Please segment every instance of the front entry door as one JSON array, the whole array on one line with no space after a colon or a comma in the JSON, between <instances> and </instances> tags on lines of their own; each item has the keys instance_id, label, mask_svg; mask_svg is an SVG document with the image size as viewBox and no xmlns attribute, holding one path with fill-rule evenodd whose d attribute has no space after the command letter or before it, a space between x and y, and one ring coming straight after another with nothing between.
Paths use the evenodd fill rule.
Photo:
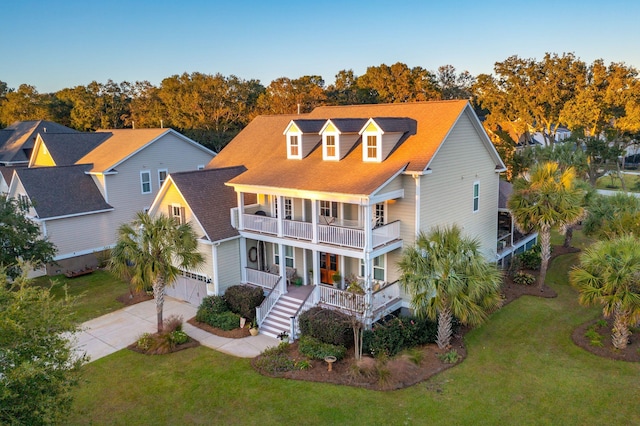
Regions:
<instances>
[{"instance_id":1,"label":"front entry door","mask_svg":"<svg viewBox=\"0 0 640 426\"><path fill-rule=\"evenodd\" d=\"M333 284L332 276L337 272L338 256L334 254L320 252L320 279L321 283L329 284Z\"/></svg>"}]
</instances>

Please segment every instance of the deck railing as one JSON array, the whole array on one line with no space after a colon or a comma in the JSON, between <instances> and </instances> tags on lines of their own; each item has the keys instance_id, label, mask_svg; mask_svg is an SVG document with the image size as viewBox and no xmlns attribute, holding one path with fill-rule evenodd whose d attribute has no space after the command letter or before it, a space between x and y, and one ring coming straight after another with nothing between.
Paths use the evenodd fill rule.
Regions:
<instances>
[{"instance_id":1,"label":"deck railing","mask_svg":"<svg viewBox=\"0 0 640 426\"><path fill-rule=\"evenodd\" d=\"M289 341L292 342L299 337L299 316L303 313L307 311L317 305L320 295L319 286L314 286L314 288L307 296L302 304L298 309L294 315L290 318L290 322Z\"/></svg>"},{"instance_id":2,"label":"deck railing","mask_svg":"<svg viewBox=\"0 0 640 426\"><path fill-rule=\"evenodd\" d=\"M363 230L330 225L318 225L318 241L321 243L325 243L354 248L359 249L364 248L365 238L365 234Z\"/></svg>"},{"instance_id":3,"label":"deck railing","mask_svg":"<svg viewBox=\"0 0 640 426\"><path fill-rule=\"evenodd\" d=\"M320 292L319 297L319 302L324 304L330 306L354 312L361 312L365 307L365 296L341 290L324 285L319 285Z\"/></svg>"},{"instance_id":4,"label":"deck railing","mask_svg":"<svg viewBox=\"0 0 640 426\"><path fill-rule=\"evenodd\" d=\"M306 240L311 241L313 237L313 224L309 222L305 222L290 220L284 220L283 225L283 236L288 237Z\"/></svg>"},{"instance_id":5,"label":"deck railing","mask_svg":"<svg viewBox=\"0 0 640 426\"><path fill-rule=\"evenodd\" d=\"M260 306L256 307L256 321L259 327L263 322L277 302L281 296L282 292L279 285L278 286L279 280L276 283L266 296Z\"/></svg>"},{"instance_id":6,"label":"deck railing","mask_svg":"<svg viewBox=\"0 0 640 426\"><path fill-rule=\"evenodd\" d=\"M254 285L262 287L268 290L272 289L279 280L280 276L275 274L246 267L247 282Z\"/></svg>"},{"instance_id":7,"label":"deck railing","mask_svg":"<svg viewBox=\"0 0 640 426\"><path fill-rule=\"evenodd\" d=\"M395 221L385 225L373 229L372 232L373 243L373 247L377 247L400 238L400 221Z\"/></svg>"},{"instance_id":8,"label":"deck railing","mask_svg":"<svg viewBox=\"0 0 640 426\"><path fill-rule=\"evenodd\" d=\"M243 221L244 229L262 233L277 235L277 219L275 218L264 216L252 214L243 214Z\"/></svg>"},{"instance_id":9,"label":"deck railing","mask_svg":"<svg viewBox=\"0 0 640 426\"><path fill-rule=\"evenodd\" d=\"M398 282L388 284L379 290L373 293L372 298L372 308L375 313L376 310L383 309L390 301L396 300L400 298L400 290Z\"/></svg>"}]
</instances>

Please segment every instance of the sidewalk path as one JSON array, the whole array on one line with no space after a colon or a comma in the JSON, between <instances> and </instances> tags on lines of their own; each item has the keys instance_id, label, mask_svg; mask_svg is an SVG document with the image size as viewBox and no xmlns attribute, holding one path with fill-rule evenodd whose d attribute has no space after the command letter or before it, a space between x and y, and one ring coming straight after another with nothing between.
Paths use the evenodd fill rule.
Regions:
<instances>
[{"instance_id":1,"label":"sidewalk path","mask_svg":"<svg viewBox=\"0 0 640 426\"><path fill-rule=\"evenodd\" d=\"M91 361L101 358L124 348L136 341L139 336L145 332L154 333L156 329L156 312L154 299L140 303L135 304L83 323L80 332L75 335L75 347L77 351L84 352L89 356ZM267 348L279 345L279 340L264 335L252 336L239 339L233 339L217 336L186 323L187 320L195 316L197 308L191 304L166 296L162 315L165 319L172 315L182 316L184 320L183 329L189 336L197 340L203 345L230 355L246 358L252 358L258 355Z\"/></svg>"}]
</instances>

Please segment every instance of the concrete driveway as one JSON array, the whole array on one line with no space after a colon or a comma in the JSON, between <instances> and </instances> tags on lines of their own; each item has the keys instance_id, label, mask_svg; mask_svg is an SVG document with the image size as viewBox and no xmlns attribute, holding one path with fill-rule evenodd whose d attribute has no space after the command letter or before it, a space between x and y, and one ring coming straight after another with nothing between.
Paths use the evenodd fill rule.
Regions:
<instances>
[{"instance_id":1,"label":"concrete driveway","mask_svg":"<svg viewBox=\"0 0 640 426\"><path fill-rule=\"evenodd\" d=\"M156 329L156 312L154 299L140 303L135 304L83 323L80 332L73 337L75 347L77 351L86 353L90 357L90 361L94 361L124 348L136 341L139 336L145 332L154 333ZM184 320L183 330L191 337L199 341L203 345L230 355L246 358L253 358L269 347L279 345L279 340L264 335L252 336L240 339L233 339L217 336L186 323L187 320L195 316L197 308L189 303L167 297L164 304L163 315L165 319L172 315L182 316Z\"/></svg>"}]
</instances>

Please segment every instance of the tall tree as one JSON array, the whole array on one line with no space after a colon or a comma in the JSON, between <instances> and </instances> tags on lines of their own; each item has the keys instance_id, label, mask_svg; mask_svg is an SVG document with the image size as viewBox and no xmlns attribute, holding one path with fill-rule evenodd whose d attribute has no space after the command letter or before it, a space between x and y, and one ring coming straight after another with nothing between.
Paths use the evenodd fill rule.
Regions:
<instances>
[{"instance_id":1,"label":"tall tree","mask_svg":"<svg viewBox=\"0 0 640 426\"><path fill-rule=\"evenodd\" d=\"M58 299L51 294L49 289L28 285L24 276L18 277L10 287L7 283L6 277L0 267L0 425L32 425L61 424L71 408L74 387L78 386L81 366L87 361L86 357L77 355L66 335L79 331L77 325L73 320L71 308L74 301L70 298Z\"/></svg>"},{"instance_id":2,"label":"tall tree","mask_svg":"<svg viewBox=\"0 0 640 426\"><path fill-rule=\"evenodd\" d=\"M326 94L324 90L324 81L321 76L313 75L311 76L303 76L297 79L290 79L286 77L282 77L272 81L265 92L260 95L257 102L259 112L269 114L286 114L307 113L314 109L315 107L326 103Z\"/></svg>"},{"instance_id":3,"label":"tall tree","mask_svg":"<svg viewBox=\"0 0 640 426\"><path fill-rule=\"evenodd\" d=\"M556 162L547 162L536 165L529 173L516 179L513 184L513 192L508 201L508 207L518 228L525 234L534 230L539 233L541 249L541 265L538 280L538 286L541 290L545 280L551 252L550 238L552 229L565 230L567 226L574 224L584 216L584 209L581 204L584 197L583 192L576 186L574 169L570 167L562 171Z\"/></svg>"},{"instance_id":4,"label":"tall tree","mask_svg":"<svg viewBox=\"0 0 640 426\"><path fill-rule=\"evenodd\" d=\"M583 305L589 306L598 304L603 306L603 313L605 317L613 316L612 341L614 347L620 349L626 348L631 333L629 327L640 322L640 241L634 235L627 235L611 240L606 240L598 242L581 254L579 264L570 273L570 282L579 289L579 302Z\"/></svg>"},{"instance_id":5,"label":"tall tree","mask_svg":"<svg viewBox=\"0 0 640 426\"><path fill-rule=\"evenodd\" d=\"M576 92L584 83L586 65L572 54L559 55L547 53L541 61L512 56L501 62L497 62L494 67L497 77L483 74L479 75L474 86L475 97L482 107L488 109L487 126L496 127L508 122L514 123L518 136L525 135L525 139L535 132L541 132L547 145L553 144L560 121L561 112L566 102L573 98Z\"/></svg>"},{"instance_id":6,"label":"tall tree","mask_svg":"<svg viewBox=\"0 0 640 426\"><path fill-rule=\"evenodd\" d=\"M369 92L371 96L375 98L375 102L389 103L423 101L440 99L440 93L436 81L435 76L428 71L420 67L409 68L406 64L398 62L390 66L384 65L368 67L366 73L359 77L357 81L358 87Z\"/></svg>"},{"instance_id":7,"label":"tall tree","mask_svg":"<svg viewBox=\"0 0 640 426\"><path fill-rule=\"evenodd\" d=\"M117 275L130 281L132 285L138 288L144 288L152 286L156 303L157 323L157 329L160 333L163 328L163 308L166 285L172 285L179 275L181 269L188 269L197 268L203 261L203 257L198 251L198 245L195 234L189 223L179 224L172 218L163 215L153 218L140 211L132 223L121 225L118 230L118 239L110 260L110 269Z\"/></svg>"},{"instance_id":8,"label":"tall tree","mask_svg":"<svg viewBox=\"0 0 640 426\"><path fill-rule=\"evenodd\" d=\"M441 98L446 100L453 99L471 99L472 87L475 82L475 77L465 70L465 71L458 73L453 65L445 65L438 68L436 75L437 84L441 94Z\"/></svg>"},{"instance_id":9,"label":"tall tree","mask_svg":"<svg viewBox=\"0 0 640 426\"><path fill-rule=\"evenodd\" d=\"M4 102L0 103L0 122L7 126L16 121L35 120L47 120L51 118L49 107L49 97L44 95L40 95L34 86L23 84L16 90L6 93Z\"/></svg>"},{"instance_id":10,"label":"tall tree","mask_svg":"<svg viewBox=\"0 0 640 426\"><path fill-rule=\"evenodd\" d=\"M0 266L4 265L6 269L5 273L11 278L17 278L22 272L20 265L21 261L28 262L35 267L39 267L52 261L57 249L53 243L42 237L39 226L27 216L29 206L5 195L0 194L0 248Z\"/></svg>"},{"instance_id":11,"label":"tall tree","mask_svg":"<svg viewBox=\"0 0 640 426\"><path fill-rule=\"evenodd\" d=\"M452 334L452 322L454 317L463 324L478 325L486 320L489 312L499 307L502 301L500 294L501 275L494 264L486 261L479 252L479 241L462 236L462 231L456 225L449 228L436 228L428 234L419 233L415 245L405 250L398 266L402 273L400 281L402 286L411 296L411 303L416 315L438 321L437 343L441 349L449 347Z\"/></svg>"},{"instance_id":12,"label":"tall tree","mask_svg":"<svg viewBox=\"0 0 640 426\"><path fill-rule=\"evenodd\" d=\"M334 105L349 105L375 103L376 99L375 96L372 96L371 91L358 86L358 78L350 68L349 70L341 70L335 77L335 82L326 89L328 103Z\"/></svg>"}]
</instances>

